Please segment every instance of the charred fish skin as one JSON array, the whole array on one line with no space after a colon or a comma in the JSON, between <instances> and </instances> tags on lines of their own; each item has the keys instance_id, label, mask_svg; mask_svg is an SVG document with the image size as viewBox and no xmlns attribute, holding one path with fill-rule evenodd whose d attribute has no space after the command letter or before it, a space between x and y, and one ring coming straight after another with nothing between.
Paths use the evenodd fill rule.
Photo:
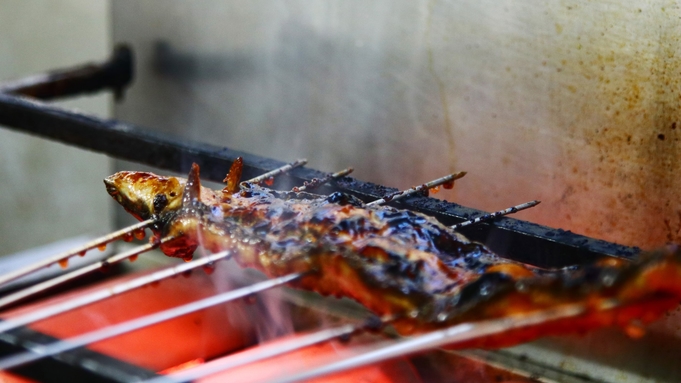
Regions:
<instances>
[{"instance_id":1,"label":"charred fish skin","mask_svg":"<svg viewBox=\"0 0 681 383\"><path fill-rule=\"evenodd\" d=\"M294 272L313 272L297 284L301 287L327 295L344 296L356 299L378 314L409 315L425 321L434 320L451 293L487 267L505 262L481 245L473 243L428 216L387 207L366 207L358 200L346 194L335 193L330 196L320 196L307 193L277 192L254 185L244 185L239 191L232 193L208 191L200 186L197 168L193 168L187 180L179 180L172 185L183 185L181 206L168 204L163 211L154 210L163 223L159 235L178 239L160 245L163 252L170 256L189 258L199 243L212 251L233 249L241 266L256 268L271 276L279 276ZM120 185L117 196L129 196L132 201L155 198L158 190L148 191L151 186L144 175L142 183ZM109 177L120 182L136 182L136 178L126 173ZM139 206L130 202L123 206ZM144 206L149 210L152 202Z\"/></svg>"},{"instance_id":2,"label":"charred fish skin","mask_svg":"<svg viewBox=\"0 0 681 383\"><path fill-rule=\"evenodd\" d=\"M168 181L158 175L161 184L181 185L181 203L153 204L159 192L170 193L168 188L145 190L153 186L148 173L139 179L126 174L109 177L125 184L110 192L125 208L140 218L149 211L161 218L160 235L177 238L161 246L167 255L188 258L199 244L212 251L231 249L241 266L256 268L271 276L279 276L295 272L307 273L295 286L324 294L354 298L376 314L399 317L394 323L399 332L427 331L468 321L495 318L578 302L588 302L594 306L606 299L617 299L628 304L650 301L659 302L649 312L659 313L677 303L681 293L681 251L672 249L644 256L637 262L606 260L588 266L554 271L541 270L500 258L482 245L470 241L428 216L389 207L368 207L352 197L338 192L326 197L306 193L278 192L255 185L244 185L236 191L213 191L200 186L198 167L194 167L187 180ZM623 325L641 315L640 310L623 311L615 313L592 312L569 328L573 331L614 324ZM487 347L512 344L537 336L569 331L556 326L519 335L517 341L500 339L480 345Z\"/></svg>"},{"instance_id":3,"label":"charred fish skin","mask_svg":"<svg viewBox=\"0 0 681 383\"><path fill-rule=\"evenodd\" d=\"M393 209L365 209L349 196L341 198L342 204L335 203L334 199L307 194L279 193L255 186L221 198L220 206L204 204L197 196L197 189L184 191L185 202L165 228L164 235L187 238L178 244L173 241L163 245L162 250L172 256L182 256L182 250L195 248L199 244L213 251L228 249L234 250L236 260L243 266L256 268L271 276L280 276L295 272L310 273L296 285L327 295L346 296L356 299L376 313L403 315L408 312L419 312L422 316L435 310L426 308L439 306L446 292L456 288L453 277L461 278L454 269L431 255L427 250L436 250L442 239L431 238L431 232L441 237L445 228L438 223L431 222L432 228L426 226L425 218L412 213L402 214ZM416 236L394 235L394 226L404 229L405 225L422 227L421 233ZM457 235L449 240L460 239ZM187 181L187 185L198 183Z\"/></svg>"}]
</instances>

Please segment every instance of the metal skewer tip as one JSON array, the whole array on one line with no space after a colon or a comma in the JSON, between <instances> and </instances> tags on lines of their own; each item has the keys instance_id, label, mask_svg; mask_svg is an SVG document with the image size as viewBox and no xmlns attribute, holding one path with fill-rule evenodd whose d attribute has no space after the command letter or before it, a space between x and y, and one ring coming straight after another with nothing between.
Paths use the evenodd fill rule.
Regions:
<instances>
[{"instance_id":1,"label":"metal skewer tip","mask_svg":"<svg viewBox=\"0 0 681 383\"><path fill-rule=\"evenodd\" d=\"M0 275L0 285L3 285L26 275L64 260L76 255L83 254L89 250L96 248L124 237L129 236L138 231L143 230L153 224L154 220L146 220L95 239L79 247L53 256L26 266L20 269Z\"/></svg>"},{"instance_id":2,"label":"metal skewer tip","mask_svg":"<svg viewBox=\"0 0 681 383\"><path fill-rule=\"evenodd\" d=\"M457 172L431 181L403 191L399 191L379 199L366 204L366 206L381 205L396 200L400 199L415 193L434 188L441 185L450 184L459 179L465 176L468 172Z\"/></svg>"},{"instance_id":3,"label":"metal skewer tip","mask_svg":"<svg viewBox=\"0 0 681 383\"><path fill-rule=\"evenodd\" d=\"M0 323L0 333L1 333L42 320L121 294L186 272L211 263L227 258L232 254L228 251L224 251L209 256L156 271L150 274L117 284L117 285L97 290L91 293L31 311L25 314L10 318Z\"/></svg>"},{"instance_id":4,"label":"metal skewer tip","mask_svg":"<svg viewBox=\"0 0 681 383\"><path fill-rule=\"evenodd\" d=\"M316 188L330 181L331 180L346 176L354 171L353 167L349 167L340 171L326 176L322 178L315 178L310 181L305 181L303 186L295 187L291 190L294 192L299 192L307 190Z\"/></svg>"},{"instance_id":5,"label":"metal skewer tip","mask_svg":"<svg viewBox=\"0 0 681 383\"><path fill-rule=\"evenodd\" d=\"M258 184L268 179L284 173L293 169L297 167L304 166L309 161L306 159L299 159L295 161L261 175L245 181L241 182L242 187L248 187L248 184Z\"/></svg>"},{"instance_id":6,"label":"metal skewer tip","mask_svg":"<svg viewBox=\"0 0 681 383\"><path fill-rule=\"evenodd\" d=\"M539 204L542 201L535 200L521 204L502 210L496 212L483 215L479 217L450 226L451 229L456 230L463 227L479 223L493 220L500 217L533 207Z\"/></svg>"},{"instance_id":7,"label":"metal skewer tip","mask_svg":"<svg viewBox=\"0 0 681 383\"><path fill-rule=\"evenodd\" d=\"M167 237L162 240L136 247L127 251L113 256L101 261L80 268L59 276L31 286L0 298L0 308L1 308L43 291L81 276L100 269L104 269L112 264L137 255L157 248L160 244L173 239L172 237Z\"/></svg>"}]
</instances>

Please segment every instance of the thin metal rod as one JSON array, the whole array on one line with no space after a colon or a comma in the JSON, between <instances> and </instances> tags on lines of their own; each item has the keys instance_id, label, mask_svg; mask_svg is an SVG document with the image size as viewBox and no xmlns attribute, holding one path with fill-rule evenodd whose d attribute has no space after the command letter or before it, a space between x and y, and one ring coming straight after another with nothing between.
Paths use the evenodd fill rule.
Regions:
<instances>
[{"instance_id":1,"label":"thin metal rod","mask_svg":"<svg viewBox=\"0 0 681 383\"><path fill-rule=\"evenodd\" d=\"M162 311L84 334L47 345L38 345L31 347L29 351L14 355L0 360L0 371L15 367L93 343L107 339L143 328L185 315L223 303L241 298L269 289L276 287L300 278L303 274L295 273L268 280L235 290L227 292L203 299L170 309Z\"/></svg>"},{"instance_id":2,"label":"thin metal rod","mask_svg":"<svg viewBox=\"0 0 681 383\"><path fill-rule=\"evenodd\" d=\"M42 292L48 289L81 276L128 258L151 250L157 248L161 243L174 238L166 238L159 242L149 243L142 246L136 247L127 251L113 256L106 259L83 267L43 282L37 284L0 298L0 309L8 305L14 303L32 295Z\"/></svg>"},{"instance_id":3,"label":"thin metal rod","mask_svg":"<svg viewBox=\"0 0 681 383\"><path fill-rule=\"evenodd\" d=\"M458 172L434 180L406 190L396 192L377 200L371 202L366 204L366 206L380 205L396 200L403 198L410 195L421 191L430 189L441 185L452 182L465 176L468 172Z\"/></svg>"},{"instance_id":4,"label":"thin metal rod","mask_svg":"<svg viewBox=\"0 0 681 383\"><path fill-rule=\"evenodd\" d=\"M536 200L531 201L511 207L506 209L491 213L466 221L453 225L450 228L455 230L463 227L483 222L490 221L502 216L515 213L519 211L527 209L537 205L542 201Z\"/></svg>"},{"instance_id":5,"label":"thin metal rod","mask_svg":"<svg viewBox=\"0 0 681 383\"><path fill-rule=\"evenodd\" d=\"M222 361L215 362L146 381L145 383L160 383L163 378L180 382L191 381L220 372L278 356L307 347L342 337L348 336L368 328L374 328L386 324L395 318L391 316L381 318L373 317L361 324L349 324L337 327L314 332L302 335L286 340L279 340L273 345L262 344L257 347L226 358Z\"/></svg>"},{"instance_id":6,"label":"thin metal rod","mask_svg":"<svg viewBox=\"0 0 681 383\"><path fill-rule=\"evenodd\" d=\"M324 330L296 337L286 341L279 340L275 345L260 345L256 348L229 357L224 361L220 361L197 367L161 377L154 378L146 381L145 383L159 383L168 379L172 381L182 382L191 381L217 373L285 354L291 352L310 346L341 337L350 335L360 329L354 325L349 324L338 327Z\"/></svg>"},{"instance_id":7,"label":"thin metal rod","mask_svg":"<svg viewBox=\"0 0 681 383\"><path fill-rule=\"evenodd\" d=\"M501 318L461 324L451 327L395 342L381 342L370 347L369 350L336 362L314 369L282 378L275 383L291 383L310 379L387 360L394 358L444 346L450 346L506 332L510 330L517 329L556 320L579 316L588 312L589 308L584 304L573 304L540 311ZM598 309L604 310L613 308L619 304L616 300L609 300L602 303Z\"/></svg>"},{"instance_id":8,"label":"thin metal rod","mask_svg":"<svg viewBox=\"0 0 681 383\"><path fill-rule=\"evenodd\" d=\"M314 189L328 182L333 179L335 179L346 176L354 171L353 167L349 167L340 171L326 176L321 178L314 178L310 181L305 181L303 185L299 187L295 187L291 190L294 192L299 192L304 191L308 189Z\"/></svg>"},{"instance_id":9,"label":"thin metal rod","mask_svg":"<svg viewBox=\"0 0 681 383\"><path fill-rule=\"evenodd\" d=\"M94 248L114 241L137 230L143 230L153 224L154 220L147 220L95 239L79 247L53 256L26 266L20 269L0 275L0 286L38 270L69 258L78 254L83 253Z\"/></svg>"},{"instance_id":10,"label":"thin metal rod","mask_svg":"<svg viewBox=\"0 0 681 383\"><path fill-rule=\"evenodd\" d=\"M228 251L224 251L212 255L188 262L166 268L110 287L106 287L92 292L63 302L59 302L37 310L34 310L26 314L10 318L0 323L0 333L4 332L42 320L112 297L164 279L172 277L197 268L226 258L232 254Z\"/></svg>"},{"instance_id":11,"label":"thin metal rod","mask_svg":"<svg viewBox=\"0 0 681 383\"><path fill-rule=\"evenodd\" d=\"M256 177L250 179L241 183L241 185L248 183L252 183L257 184L262 182L270 178L284 173L290 170L307 164L308 160L306 159L298 159L298 160L268 172Z\"/></svg>"}]
</instances>

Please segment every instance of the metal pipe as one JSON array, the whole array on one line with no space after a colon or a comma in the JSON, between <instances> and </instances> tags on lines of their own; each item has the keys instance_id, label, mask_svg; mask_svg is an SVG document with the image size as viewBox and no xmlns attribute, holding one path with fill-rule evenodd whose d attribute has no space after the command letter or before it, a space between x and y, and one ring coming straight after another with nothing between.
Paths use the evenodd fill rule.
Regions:
<instances>
[{"instance_id":1,"label":"metal pipe","mask_svg":"<svg viewBox=\"0 0 681 383\"><path fill-rule=\"evenodd\" d=\"M72 68L52 71L18 80L0 83L0 92L25 96L44 100L48 100L96 92L106 89L112 89L117 98L122 98L123 89L130 84L134 75L133 52L126 44L115 47L111 57L102 63L94 63L82 65Z\"/></svg>"}]
</instances>

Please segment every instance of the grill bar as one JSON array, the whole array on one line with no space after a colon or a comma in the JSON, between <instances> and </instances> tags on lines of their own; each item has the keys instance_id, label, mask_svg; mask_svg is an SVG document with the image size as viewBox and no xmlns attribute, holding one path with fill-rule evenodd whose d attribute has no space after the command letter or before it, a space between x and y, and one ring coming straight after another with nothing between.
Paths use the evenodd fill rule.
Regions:
<instances>
[{"instance_id":1,"label":"grill bar","mask_svg":"<svg viewBox=\"0 0 681 383\"><path fill-rule=\"evenodd\" d=\"M34 380L47 383L78 382L107 383L120 383L146 380L158 376L153 372L136 366L106 355L86 349L78 349L49 358L42 359L28 366L19 367L11 370L13 372ZM0 358L27 351L26 345L49 344L58 341L58 339L25 327L22 327L8 333L0 334Z\"/></svg>"}]
</instances>

